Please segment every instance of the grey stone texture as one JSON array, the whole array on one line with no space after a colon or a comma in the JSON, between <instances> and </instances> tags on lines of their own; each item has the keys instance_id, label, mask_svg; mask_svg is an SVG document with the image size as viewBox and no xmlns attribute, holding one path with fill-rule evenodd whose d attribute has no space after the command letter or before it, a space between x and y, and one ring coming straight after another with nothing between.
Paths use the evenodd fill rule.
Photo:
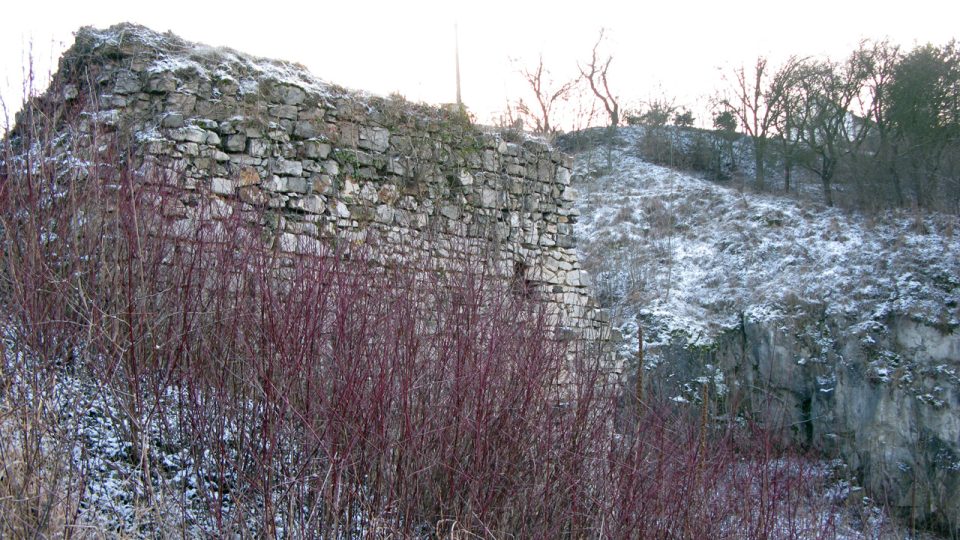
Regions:
<instances>
[{"instance_id":1,"label":"grey stone texture","mask_svg":"<svg viewBox=\"0 0 960 540\"><path fill-rule=\"evenodd\" d=\"M536 139L507 140L499 132L474 126L461 114L393 98L364 95L323 82L296 64L255 58L238 52L195 44L130 23L103 30L84 28L77 33L75 45L63 55L55 83L63 87L59 95L97 95L97 103L88 103L84 114L136 142L134 152L145 164L160 163L182 171L184 191L280 213L274 241L282 249L293 251L325 240L348 238L375 244L384 260L417 251L450 263L495 251L504 279L519 280L548 301L560 336L575 335L583 343L603 343L609 335L608 323L592 298L575 251L571 224L578 218L570 203L577 194L569 187L572 159Z\"/></svg>"},{"instance_id":2,"label":"grey stone texture","mask_svg":"<svg viewBox=\"0 0 960 540\"><path fill-rule=\"evenodd\" d=\"M745 314L741 325L720 335L710 347L687 347L682 337L661 349L662 362L650 375L662 379L669 372L675 381L714 380L717 372L703 369L705 365L720 370L728 396L738 396L756 410L769 412L796 442L842 458L848 464L852 481L866 488L866 492L902 517L956 535L960 521L960 370L955 367L960 354L960 334L903 316L891 315L882 326L851 328L841 315L827 316L813 308L811 313L774 320L757 320Z\"/></svg>"}]
</instances>

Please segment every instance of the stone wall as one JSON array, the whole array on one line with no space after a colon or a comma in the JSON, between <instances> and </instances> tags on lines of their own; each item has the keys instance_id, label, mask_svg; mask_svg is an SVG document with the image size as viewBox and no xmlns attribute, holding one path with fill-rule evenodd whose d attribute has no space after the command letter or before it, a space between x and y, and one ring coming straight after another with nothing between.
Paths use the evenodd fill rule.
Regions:
<instances>
[{"instance_id":1,"label":"stone wall","mask_svg":"<svg viewBox=\"0 0 960 540\"><path fill-rule=\"evenodd\" d=\"M274 239L283 250L305 249L332 238L372 244L386 257L416 250L428 253L433 260L454 260L496 251L500 274L538 291L552 304L561 335L596 343L606 339L609 324L591 299L586 278L575 255L572 225L578 217L571 204L575 194L570 185L571 159L539 141L475 127L462 112L412 104L399 97L384 98L359 94L323 82L296 65L251 57L231 50L200 45L134 25L123 24L104 30L80 29L73 47L65 53L46 99L61 100L81 113L81 131L91 132L95 124L129 142L142 167L160 166L176 169L184 193L183 220L189 220L189 198L206 195L228 213L232 202L269 210Z\"/></svg>"}]
</instances>

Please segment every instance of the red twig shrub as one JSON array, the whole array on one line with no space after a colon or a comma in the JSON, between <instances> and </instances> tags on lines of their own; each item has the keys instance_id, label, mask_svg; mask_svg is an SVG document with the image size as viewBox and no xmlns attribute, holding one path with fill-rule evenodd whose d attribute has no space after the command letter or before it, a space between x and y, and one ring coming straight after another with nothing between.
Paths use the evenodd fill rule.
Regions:
<instances>
[{"instance_id":1,"label":"red twig shrub","mask_svg":"<svg viewBox=\"0 0 960 540\"><path fill-rule=\"evenodd\" d=\"M426 254L413 253L395 264L376 263L375 246L324 247L282 252L257 209L238 203L211 203L209 196L184 192L178 176L157 166L134 169L131 157L87 132L74 149L21 132L15 148L7 138L0 177L0 224L3 234L0 288L5 330L16 356L5 350L3 393L8 398L50 390L65 370L94 382L95 394L109 400L138 476L134 496L148 506L172 490L180 512L179 525L198 534L303 537L448 535L529 538L783 537L824 531L824 525L799 514L813 487L801 461L777 461L761 434L714 430L704 422L667 407L654 407L617 430L617 388L609 385L600 354L572 350L551 337L554 323L548 307L495 272L496 252L443 266ZM17 530L75 530L84 506L83 438L60 432L77 470L67 506L82 509L59 521L36 519ZM21 521L23 509L0 500L0 534L15 520ZM183 466L173 475L159 453L183 455ZM15 406L26 415L37 403L22 401ZM9 388L27 384L35 391L15 393ZM140 532L157 534L156 523ZM0 451L14 443L0 439Z\"/></svg>"}]
</instances>

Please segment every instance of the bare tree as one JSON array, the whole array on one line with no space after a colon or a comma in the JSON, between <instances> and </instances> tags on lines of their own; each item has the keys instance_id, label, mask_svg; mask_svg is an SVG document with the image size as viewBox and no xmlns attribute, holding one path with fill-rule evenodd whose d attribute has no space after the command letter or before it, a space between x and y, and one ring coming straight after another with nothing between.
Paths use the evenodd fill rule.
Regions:
<instances>
[{"instance_id":1,"label":"bare tree","mask_svg":"<svg viewBox=\"0 0 960 540\"><path fill-rule=\"evenodd\" d=\"M522 69L521 73L532 92L536 103L532 105L521 99L516 103L516 109L521 116L534 133L547 136L553 135L557 129L553 119L558 105L568 100L579 79L573 79L557 86L551 76L549 71L544 65L543 56L539 55L537 66L532 69L526 68Z\"/></svg>"},{"instance_id":2,"label":"bare tree","mask_svg":"<svg viewBox=\"0 0 960 540\"><path fill-rule=\"evenodd\" d=\"M737 126L737 118L733 113L725 109L715 114L713 120L715 148L712 163L714 178L720 180L730 178L725 171L724 163L727 162L730 171L736 170L738 166L737 154L734 149L734 142L738 136L736 132Z\"/></svg>"},{"instance_id":3,"label":"bare tree","mask_svg":"<svg viewBox=\"0 0 960 540\"><path fill-rule=\"evenodd\" d=\"M761 56L757 58L752 70L748 70L742 66L734 71L735 81L735 97L724 100L724 105L734 113L747 135L751 137L754 147L756 181L759 188L763 189L765 182L765 163L767 143L776 126L777 119L781 112L782 102L787 88L782 85L786 80L776 77L771 77L771 71L767 59Z\"/></svg>"},{"instance_id":4,"label":"bare tree","mask_svg":"<svg viewBox=\"0 0 960 540\"><path fill-rule=\"evenodd\" d=\"M902 57L898 46L889 44L887 41L874 44L872 51L872 67L869 82L871 93L870 115L879 135L879 158L885 161L890 174L890 179L893 186L896 205L902 206L904 202L903 192L895 164L895 158L897 150L891 139L892 125L889 118L887 102L887 97L896 67Z\"/></svg>"},{"instance_id":5,"label":"bare tree","mask_svg":"<svg viewBox=\"0 0 960 540\"><path fill-rule=\"evenodd\" d=\"M804 166L819 176L822 184L825 202L830 206L834 205L833 194L833 180L841 160L858 151L868 132L867 125L851 114L851 108L863 90L869 71L861 51L856 51L845 63L823 61L805 62L798 75L796 91L800 92L802 107L800 111L802 128L801 145L812 154L812 159L804 161Z\"/></svg>"},{"instance_id":6,"label":"bare tree","mask_svg":"<svg viewBox=\"0 0 960 540\"><path fill-rule=\"evenodd\" d=\"M611 91L608 78L609 70L613 57L608 55L604 58L600 56L599 49L605 38L605 30L601 29L597 41L592 48L590 61L585 65L578 65L581 75L588 83L592 92L598 101L600 101L608 115L611 127L617 127L620 122L620 107L619 98Z\"/></svg>"},{"instance_id":7,"label":"bare tree","mask_svg":"<svg viewBox=\"0 0 960 540\"><path fill-rule=\"evenodd\" d=\"M928 208L936 206L941 192L944 158L960 138L960 46L952 42L941 48L929 44L917 47L900 59L893 70L893 75L887 87L885 109L898 149L893 158L904 166L909 176L907 186L917 207Z\"/></svg>"},{"instance_id":8,"label":"bare tree","mask_svg":"<svg viewBox=\"0 0 960 540\"><path fill-rule=\"evenodd\" d=\"M804 128L803 123L804 117L800 112L803 106L799 92L794 91L799 84L798 77L800 67L805 61L791 57L777 72L773 78L772 88L776 88L781 94L778 113L774 119L774 131L773 138L776 142L783 170L784 192L790 192L793 173L794 169L802 158L801 139Z\"/></svg>"}]
</instances>

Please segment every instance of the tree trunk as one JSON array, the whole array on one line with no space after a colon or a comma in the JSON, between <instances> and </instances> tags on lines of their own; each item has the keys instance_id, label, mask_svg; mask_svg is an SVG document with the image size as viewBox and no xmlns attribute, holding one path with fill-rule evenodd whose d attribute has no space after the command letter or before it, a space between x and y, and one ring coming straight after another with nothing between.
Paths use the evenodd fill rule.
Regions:
<instances>
[{"instance_id":1,"label":"tree trunk","mask_svg":"<svg viewBox=\"0 0 960 540\"><path fill-rule=\"evenodd\" d=\"M834 203L832 193L832 177L834 173L835 165L830 159L824 157L822 161L822 167L820 173L824 194L825 202L829 207L833 207Z\"/></svg>"},{"instance_id":2,"label":"tree trunk","mask_svg":"<svg viewBox=\"0 0 960 540\"><path fill-rule=\"evenodd\" d=\"M891 161L890 168L890 173L895 192L896 202L899 207L903 207L905 202L901 183L898 171L897 171L895 163Z\"/></svg>"},{"instance_id":3,"label":"tree trunk","mask_svg":"<svg viewBox=\"0 0 960 540\"><path fill-rule=\"evenodd\" d=\"M756 183L759 190L763 190L765 185L764 155L765 153L765 143L759 138L755 138L754 143L755 171Z\"/></svg>"},{"instance_id":4,"label":"tree trunk","mask_svg":"<svg viewBox=\"0 0 960 540\"><path fill-rule=\"evenodd\" d=\"M881 149L889 149L885 153L888 160L888 171L890 175L891 182L894 188L894 192L896 203L898 207L904 207L905 201L901 181L897 167L898 155L898 145L881 142Z\"/></svg>"}]
</instances>

